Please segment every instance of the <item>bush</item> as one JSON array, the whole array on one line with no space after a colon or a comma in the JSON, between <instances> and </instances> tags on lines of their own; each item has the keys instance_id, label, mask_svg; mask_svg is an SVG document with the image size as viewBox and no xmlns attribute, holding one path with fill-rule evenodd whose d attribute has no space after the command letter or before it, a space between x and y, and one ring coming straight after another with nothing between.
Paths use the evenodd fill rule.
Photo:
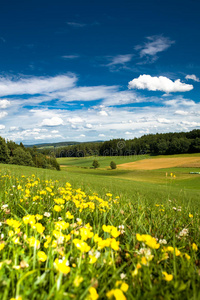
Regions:
<instances>
[{"instance_id":1,"label":"bush","mask_svg":"<svg viewBox=\"0 0 200 300\"><path fill-rule=\"evenodd\" d=\"M116 163L113 161L111 161L110 165L111 169L116 169L117 167Z\"/></svg>"},{"instance_id":2,"label":"bush","mask_svg":"<svg viewBox=\"0 0 200 300\"><path fill-rule=\"evenodd\" d=\"M92 164L92 165L95 169L99 167L100 165L98 161L96 160L94 160Z\"/></svg>"},{"instance_id":3,"label":"bush","mask_svg":"<svg viewBox=\"0 0 200 300\"><path fill-rule=\"evenodd\" d=\"M34 166L34 164L30 153L24 150L20 147L16 148L13 152L13 156L10 159L10 163L13 164L29 166Z\"/></svg>"}]
</instances>

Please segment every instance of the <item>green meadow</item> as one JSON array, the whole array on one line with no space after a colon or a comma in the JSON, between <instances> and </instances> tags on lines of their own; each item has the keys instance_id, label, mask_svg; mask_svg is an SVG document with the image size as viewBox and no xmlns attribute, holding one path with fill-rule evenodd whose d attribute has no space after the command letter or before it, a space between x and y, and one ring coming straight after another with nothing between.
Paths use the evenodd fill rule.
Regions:
<instances>
[{"instance_id":1,"label":"green meadow","mask_svg":"<svg viewBox=\"0 0 200 300\"><path fill-rule=\"evenodd\" d=\"M200 175L189 173L200 171L197 167L178 167L149 170L120 169L110 170L109 165L111 160L115 161L118 165L144 159L148 161L149 156L122 157L60 158L61 171L11 165L0 164L0 197L1 201L0 220L0 299L7 300L51 299L60 300L70 299L83 300L109 299L114 300L139 299L200 299L200 238L199 234L200 222ZM101 168L95 169L91 168L94 158L99 160Z\"/></svg>"}]
</instances>

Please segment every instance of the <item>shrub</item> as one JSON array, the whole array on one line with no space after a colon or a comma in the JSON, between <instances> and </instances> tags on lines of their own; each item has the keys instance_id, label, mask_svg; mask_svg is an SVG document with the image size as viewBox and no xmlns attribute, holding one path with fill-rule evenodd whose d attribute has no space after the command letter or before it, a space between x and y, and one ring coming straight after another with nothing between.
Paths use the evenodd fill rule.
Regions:
<instances>
[{"instance_id":1,"label":"shrub","mask_svg":"<svg viewBox=\"0 0 200 300\"><path fill-rule=\"evenodd\" d=\"M92 165L95 169L99 167L100 165L98 161L96 160L94 160L92 164Z\"/></svg>"},{"instance_id":2,"label":"shrub","mask_svg":"<svg viewBox=\"0 0 200 300\"><path fill-rule=\"evenodd\" d=\"M117 167L115 162L113 161L111 161L110 164L111 169L116 169Z\"/></svg>"}]
</instances>

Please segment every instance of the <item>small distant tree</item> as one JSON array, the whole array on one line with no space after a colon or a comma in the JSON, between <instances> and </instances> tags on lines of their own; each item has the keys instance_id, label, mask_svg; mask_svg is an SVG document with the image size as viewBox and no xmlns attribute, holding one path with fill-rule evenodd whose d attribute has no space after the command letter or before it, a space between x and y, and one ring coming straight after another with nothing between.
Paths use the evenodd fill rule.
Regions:
<instances>
[{"instance_id":1,"label":"small distant tree","mask_svg":"<svg viewBox=\"0 0 200 300\"><path fill-rule=\"evenodd\" d=\"M110 164L111 169L116 169L117 167L115 162L113 161L111 161Z\"/></svg>"},{"instance_id":2,"label":"small distant tree","mask_svg":"<svg viewBox=\"0 0 200 300\"><path fill-rule=\"evenodd\" d=\"M92 164L92 165L95 169L99 167L100 165L98 161L96 160L94 160Z\"/></svg>"}]
</instances>

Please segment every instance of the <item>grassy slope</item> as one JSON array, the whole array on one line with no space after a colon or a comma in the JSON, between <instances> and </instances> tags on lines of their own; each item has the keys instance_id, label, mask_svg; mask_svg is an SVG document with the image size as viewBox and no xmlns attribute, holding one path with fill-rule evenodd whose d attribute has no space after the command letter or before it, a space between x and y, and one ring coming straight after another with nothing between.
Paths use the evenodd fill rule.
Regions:
<instances>
[{"instance_id":1,"label":"grassy slope","mask_svg":"<svg viewBox=\"0 0 200 300\"><path fill-rule=\"evenodd\" d=\"M122 164L131 162L139 160L148 158L150 156L148 155L134 155L130 156L103 156L95 157L93 156L89 157L73 158L75 157L62 158L58 158L57 160L60 165L74 166L87 167L92 167L92 164L94 159L98 160L100 164L100 168L104 168L109 167L111 161L113 161L117 164Z\"/></svg>"},{"instance_id":2,"label":"grassy slope","mask_svg":"<svg viewBox=\"0 0 200 300\"><path fill-rule=\"evenodd\" d=\"M191 202L194 208L199 209L200 189L199 191L200 181L200 176L188 174L189 172L183 168L165 169L161 170L145 171L99 170L70 167L65 168L61 172L56 171L39 169L28 167L9 165L0 165L0 167L3 172L9 169L17 175L15 176L26 175L30 175L34 173L37 177L42 177L46 179L56 179L62 182L70 182L73 186L78 188L80 187L87 191L97 192L98 194L103 196L107 192L112 192L115 196L118 195L124 199L134 201L138 196L149 203L160 202L165 202L169 199L176 199L181 205L183 202L187 203ZM166 177L166 172L176 174L176 178Z\"/></svg>"}]
</instances>

